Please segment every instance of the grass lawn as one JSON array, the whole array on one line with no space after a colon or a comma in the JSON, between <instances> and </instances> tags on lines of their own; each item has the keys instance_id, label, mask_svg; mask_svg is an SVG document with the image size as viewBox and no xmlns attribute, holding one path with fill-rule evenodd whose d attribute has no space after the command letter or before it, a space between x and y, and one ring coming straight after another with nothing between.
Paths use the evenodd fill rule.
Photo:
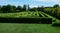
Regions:
<instances>
[{"instance_id":1,"label":"grass lawn","mask_svg":"<svg viewBox=\"0 0 60 33\"><path fill-rule=\"evenodd\" d=\"M0 33L60 33L60 27L52 27L51 24L19 24L15 23L17 24L13 23L0 23Z\"/></svg>"}]
</instances>

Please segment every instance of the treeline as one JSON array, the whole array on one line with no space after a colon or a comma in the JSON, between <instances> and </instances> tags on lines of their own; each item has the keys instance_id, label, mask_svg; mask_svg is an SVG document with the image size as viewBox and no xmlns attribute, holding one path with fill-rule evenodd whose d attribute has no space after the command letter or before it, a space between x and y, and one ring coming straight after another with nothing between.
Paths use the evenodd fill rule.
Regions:
<instances>
[{"instance_id":1,"label":"treeline","mask_svg":"<svg viewBox=\"0 0 60 33\"><path fill-rule=\"evenodd\" d=\"M44 11L42 11L50 15L59 19L60 19L60 6L57 4L52 7L44 7Z\"/></svg>"},{"instance_id":2,"label":"treeline","mask_svg":"<svg viewBox=\"0 0 60 33\"><path fill-rule=\"evenodd\" d=\"M0 4L0 13L6 13L13 12L17 12L26 11L26 7L27 7L26 5L23 5L23 7L19 5L19 6L12 5L8 4L9 5L5 5L1 6ZM29 9L29 5L28 5L28 9Z\"/></svg>"},{"instance_id":3,"label":"treeline","mask_svg":"<svg viewBox=\"0 0 60 33\"><path fill-rule=\"evenodd\" d=\"M7 4L9 5L5 5L1 6L0 4L0 13L5 13L14 12L18 12L29 11L43 11L43 8L45 7L35 7L31 8L30 6L25 4L25 5L22 6L18 5L18 6Z\"/></svg>"},{"instance_id":4,"label":"treeline","mask_svg":"<svg viewBox=\"0 0 60 33\"><path fill-rule=\"evenodd\" d=\"M45 6L39 7L34 7L32 8L28 6L30 5L26 5L20 6L21 5L17 6L8 4L9 5L5 5L1 6L0 4L0 13L6 13L13 12L17 12L30 11L41 11L46 13L50 15L59 19L60 19L60 8L59 4L56 4L52 7L43 7Z\"/></svg>"}]
</instances>

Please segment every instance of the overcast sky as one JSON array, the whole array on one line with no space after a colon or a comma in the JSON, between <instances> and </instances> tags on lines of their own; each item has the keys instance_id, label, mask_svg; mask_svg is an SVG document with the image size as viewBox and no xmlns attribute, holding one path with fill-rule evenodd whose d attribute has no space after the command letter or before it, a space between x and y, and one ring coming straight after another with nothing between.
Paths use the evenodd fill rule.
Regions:
<instances>
[{"instance_id":1,"label":"overcast sky","mask_svg":"<svg viewBox=\"0 0 60 33\"><path fill-rule=\"evenodd\" d=\"M59 4L60 6L60 0L0 0L0 5L5 5L9 4L17 6L17 5L21 5L21 6L25 4L29 4L31 8L32 7L43 6L41 5L46 6L52 6L56 4Z\"/></svg>"}]
</instances>

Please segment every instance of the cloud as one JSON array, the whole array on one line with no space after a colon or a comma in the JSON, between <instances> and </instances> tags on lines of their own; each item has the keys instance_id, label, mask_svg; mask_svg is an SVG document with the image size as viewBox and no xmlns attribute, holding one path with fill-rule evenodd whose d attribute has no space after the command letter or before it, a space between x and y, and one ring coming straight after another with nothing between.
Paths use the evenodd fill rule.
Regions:
<instances>
[{"instance_id":1,"label":"cloud","mask_svg":"<svg viewBox=\"0 0 60 33\"><path fill-rule=\"evenodd\" d=\"M35 0L33 1L37 1L48 2L60 2L60 0Z\"/></svg>"},{"instance_id":2,"label":"cloud","mask_svg":"<svg viewBox=\"0 0 60 33\"><path fill-rule=\"evenodd\" d=\"M33 1L45 3L54 4L60 4L60 0L33 0Z\"/></svg>"}]
</instances>

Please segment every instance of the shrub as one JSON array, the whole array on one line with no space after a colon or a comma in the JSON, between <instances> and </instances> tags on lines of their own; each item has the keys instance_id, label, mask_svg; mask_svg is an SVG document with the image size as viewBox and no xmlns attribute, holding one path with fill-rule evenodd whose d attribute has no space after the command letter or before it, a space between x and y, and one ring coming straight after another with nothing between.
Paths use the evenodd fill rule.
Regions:
<instances>
[{"instance_id":1,"label":"shrub","mask_svg":"<svg viewBox=\"0 0 60 33\"><path fill-rule=\"evenodd\" d=\"M55 23L51 25L54 27L60 27L60 23Z\"/></svg>"}]
</instances>

